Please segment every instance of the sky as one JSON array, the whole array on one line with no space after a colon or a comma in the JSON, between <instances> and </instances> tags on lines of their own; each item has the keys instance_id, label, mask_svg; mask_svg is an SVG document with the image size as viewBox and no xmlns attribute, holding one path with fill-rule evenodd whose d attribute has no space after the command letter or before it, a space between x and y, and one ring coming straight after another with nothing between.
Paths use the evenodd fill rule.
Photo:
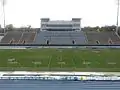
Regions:
<instances>
[{"instance_id":1,"label":"sky","mask_svg":"<svg viewBox=\"0 0 120 90\"><path fill-rule=\"evenodd\" d=\"M87 26L101 26L110 25L114 25L116 24L117 8L117 0L6 0L5 10L6 24L6 25L11 24L12 24L16 27L18 27L30 25L33 27L39 28L40 26L40 18L49 18L52 20L70 20L73 18L82 18L81 25L82 27ZM0 5L0 23L3 27L3 13L1 2ZM120 21L120 18L119 19Z\"/></svg>"}]
</instances>

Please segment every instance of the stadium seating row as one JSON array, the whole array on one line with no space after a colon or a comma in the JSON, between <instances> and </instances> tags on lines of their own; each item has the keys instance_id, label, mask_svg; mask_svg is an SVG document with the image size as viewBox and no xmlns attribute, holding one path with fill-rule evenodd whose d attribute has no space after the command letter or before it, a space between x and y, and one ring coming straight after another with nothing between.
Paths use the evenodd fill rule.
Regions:
<instances>
[{"instance_id":1,"label":"stadium seating row","mask_svg":"<svg viewBox=\"0 0 120 90\"><path fill-rule=\"evenodd\" d=\"M75 31L46 31L34 32L30 32L14 31L10 31L8 32L7 32L5 36L2 38L1 43L10 44L10 43L15 44L32 44L30 43L37 44L120 44L120 38L114 33L116 32L91 32Z\"/></svg>"},{"instance_id":2,"label":"stadium seating row","mask_svg":"<svg viewBox=\"0 0 120 90\"><path fill-rule=\"evenodd\" d=\"M51 44L85 44L86 42L86 37L85 37L83 32L81 31L41 31L41 32L37 34L35 41L35 44L48 44L48 42Z\"/></svg>"},{"instance_id":3,"label":"stadium seating row","mask_svg":"<svg viewBox=\"0 0 120 90\"><path fill-rule=\"evenodd\" d=\"M113 31L109 32L86 32L86 35L88 40L88 44L120 44L120 40L119 37L114 33L116 32L111 32Z\"/></svg>"},{"instance_id":4,"label":"stadium seating row","mask_svg":"<svg viewBox=\"0 0 120 90\"><path fill-rule=\"evenodd\" d=\"M5 43L9 44L13 43L11 44L18 44L31 43L33 42L36 34L35 32L27 32L13 31L14 32L11 31L9 32L7 32L6 35L2 38L1 43Z\"/></svg>"}]
</instances>

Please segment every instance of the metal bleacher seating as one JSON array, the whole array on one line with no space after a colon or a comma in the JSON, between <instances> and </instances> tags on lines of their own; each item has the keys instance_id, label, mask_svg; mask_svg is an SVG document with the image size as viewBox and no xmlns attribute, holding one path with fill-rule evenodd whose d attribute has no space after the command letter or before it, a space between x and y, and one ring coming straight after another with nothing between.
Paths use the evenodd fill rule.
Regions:
<instances>
[{"instance_id":1,"label":"metal bleacher seating","mask_svg":"<svg viewBox=\"0 0 120 90\"><path fill-rule=\"evenodd\" d=\"M23 32L23 34L19 41L19 44L24 43L24 44L27 43L32 43L34 40L36 33L34 32Z\"/></svg>"},{"instance_id":2,"label":"metal bleacher seating","mask_svg":"<svg viewBox=\"0 0 120 90\"><path fill-rule=\"evenodd\" d=\"M54 44L59 45L64 44L62 45L71 44L69 45L78 44L100 44L104 45L109 44L120 44L120 38L114 33L116 32L95 32L91 31L87 32L79 31L41 31L37 33L38 32L31 32L33 31L28 32L18 31L10 31L8 32L7 32L5 36L1 39L1 43L10 44L10 43L17 44Z\"/></svg>"},{"instance_id":3,"label":"metal bleacher seating","mask_svg":"<svg viewBox=\"0 0 120 90\"><path fill-rule=\"evenodd\" d=\"M119 37L114 33L116 32L111 32L113 31L109 32L86 32L86 35L88 40L88 44L104 44L102 45L109 44L120 44L120 40Z\"/></svg>"},{"instance_id":4,"label":"metal bleacher seating","mask_svg":"<svg viewBox=\"0 0 120 90\"><path fill-rule=\"evenodd\" d=\"M84 44L86 43L86 39L83 32L81 31L42 31L39 33L38 34L36 37L35 43L38 44L47 44L47 41L49 41L49 44ZM74 43L73 42L74 40Z\"/></svg>"},{"instance_id":5,"label":"metal bleacher seating","mask_svg":"<svg viewBox=\"0 0 120 90\"><path fill-rule=\"evenodd\" d=\"M5 36L2 38L1 43L8 44L12 43L13 44L21 44L32 43L34 41L36 33L34 32L29 32L15 31L9 31L11 32L7 32Z\"/></svg>"},{"instance_id":6,"label":"metal bleacher seating","mask_svg":"<svg viewBox=\"0 0 120 90\"><path fill-rule=\"evenodd\" d=\"M10 31L9 33L8 31L1 41L1 43L6 43L9 44L12 40L13 42L14 43L18 43L20 38L21 38L22 34L22 32L14 31Z\"/></svg>"}]
</instances>

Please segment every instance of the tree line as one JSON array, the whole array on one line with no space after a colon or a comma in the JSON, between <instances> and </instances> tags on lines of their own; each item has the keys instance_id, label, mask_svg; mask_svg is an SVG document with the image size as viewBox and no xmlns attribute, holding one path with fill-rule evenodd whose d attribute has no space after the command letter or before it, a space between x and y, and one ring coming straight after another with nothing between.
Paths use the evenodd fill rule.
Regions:
<instances>
[{"instance_id":1,"label":"tree line","mask_svg":"<svg viewBox=\"0 0 120 90\"><path fill-rule=\"evenodd\" d=\"M98 32L107 31L115 31L116 30L116 26L114 25L110 26L104 26L100 27L98 26L94 27L90 27L90 26L82 28L82 31L100 31ZM119 28L120 30L120 27Z\"/></svg>"},{"instance_id":2,"label":"tree line","mask_svg":"<svg viewBox=\"0 0 120 90\"><path fill-rule=\"evenodd\" d=\"M116 30L116 26L114 25L110 26L106 26L98 27L100 26L93 27L87 26L89 27L84 27L80 30L85 31L100 31L98 32L107 31L115 31ZM10 25L6 25L5 30L6 28L6 31L19 30L28 30L32 29L31 25L26 26L18 28L14 27L13 24L8 24ZM120 34L120 26L118 30L119 32ZM1 28L1 27L0 26L0 28Z\"/></svg>"}]
</instances>

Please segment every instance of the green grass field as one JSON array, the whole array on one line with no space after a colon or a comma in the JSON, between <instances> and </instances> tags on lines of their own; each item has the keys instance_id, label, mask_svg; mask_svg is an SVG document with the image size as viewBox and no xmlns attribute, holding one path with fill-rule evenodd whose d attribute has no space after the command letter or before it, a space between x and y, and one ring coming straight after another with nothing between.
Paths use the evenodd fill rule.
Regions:
<instances>
[{"instance_id":1,"label":"green grass field","mask_svg":"<svg viewBox=\"0 0 120 90\"><path fill-rule=\"evenodd\" d=\"M20 50L16 49L8 50L7 49L5 50L1 49L0 52L0 70L20 70L37 71L97 71L95 72L104 71L120 71L120 49L53 49L49 48L45 49L46 48L42 49L24 49Z\"/></svg>"}]
</instances>

